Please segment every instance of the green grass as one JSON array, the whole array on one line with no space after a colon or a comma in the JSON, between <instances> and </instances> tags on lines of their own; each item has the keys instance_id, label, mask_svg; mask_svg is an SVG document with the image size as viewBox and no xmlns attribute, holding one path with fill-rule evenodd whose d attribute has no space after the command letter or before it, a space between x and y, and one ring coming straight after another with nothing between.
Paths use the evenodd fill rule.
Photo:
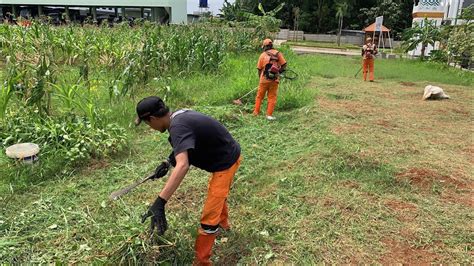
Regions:
<instances>
[{"instance_id":1,"label":"green grass","mask_svg":"<svg viewBox=\"0 0 474 266\"><path fill-rule=\"evenodd\" d=\"M322 48L340 49L344 50L349 49L356 50L360 50L361 47L357 45L351 44L342 44L338 47L337 43L327 42L306 41L305 41L287 41L283 44L290 45L313 47Z\"/></svg>"},{"instance_id":2,"label":"green grass","mask_svg":"<svg viewBox=\"0 0 474 266\"><path fill-rule=\"evenodd\" d=\"M125 98L113 105L110 119L126 127L130 135L130 149L112 158L91 162L88 166L40 181L28 180L27 185L3 181L0 186L0 261L8 263L101 263L114 264L120 262L136 264L163 262L170 264L191 264L193 257L193 247L209 174L196 169L192 169L167 206L167 215L170 228L160 242L149 242L145 233L148 224L140 224L140 217L159 192L165 180L146 183L117 202L106 199L110 193L149 173L170 151L167 135L132 126L135 103L143 96L156 94L165 97L173 108L190 107L216 117L224 123L241 145L244 159L234 182L229 200L233 230L219 237L215 249L214 261L220 264L247 264L380 263L397 262L401 263L444 262L472 263L472 208L461 201L472 194L461 185L472 180L472 165L464 148L471 144L465 135L472 131L472 96L473 74L444 68L432 64L400 60L377 60L376 65L376 83L365 83L353 77L360 64L359 58L315 55L296 56L284 51L290 67L301 75L297 81L283 81L279 91L277 121L270 123L262 117L255 118L248 114L253 108L253 96L243 99L244 106L232 106L231 101L258 85L255 63L259 54L246 54L230 57L221 71L208 75L195 74L189 77L171 77L153 81L140 91L133 99ZM419 101L425 84L441 85L452 97L450 101L426 103ZM416 167L434 169L425 178L434 178L430 183L417 183L413 176L400 174ZM445 167L423 156L450 155L450 165ZM449 138L456 141L442 142L438 151L427 135L435 130L437 138ZM9 162L1 152L0 166ZM442 176L456 176L460 185L449 179ZM451 118L438 123L438 116ZM413 82L408 87L399 82ZM434 116L420 116L423 111Z\"/></svg>"}]
</instances>

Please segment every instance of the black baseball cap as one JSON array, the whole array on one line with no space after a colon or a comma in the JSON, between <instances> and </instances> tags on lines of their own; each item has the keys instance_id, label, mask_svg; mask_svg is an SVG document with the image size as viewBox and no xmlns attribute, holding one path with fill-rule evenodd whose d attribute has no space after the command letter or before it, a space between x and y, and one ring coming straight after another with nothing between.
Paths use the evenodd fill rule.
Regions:
<instances>
[{"instance_id":1,"label":"black baseball cap","mask_svg":"<svg viewBox=\"0 0 474 266\"><path fill-rule=\"evenodd\" d=\"M165 104L162 99L156 96L150 96L143 99L138 102L136 108L137 116L135 120L135 125L138 126L144 119L148 119L151 116L161 117L165 115L169 112L169 109Z\"/></svg>"}]
</instances>

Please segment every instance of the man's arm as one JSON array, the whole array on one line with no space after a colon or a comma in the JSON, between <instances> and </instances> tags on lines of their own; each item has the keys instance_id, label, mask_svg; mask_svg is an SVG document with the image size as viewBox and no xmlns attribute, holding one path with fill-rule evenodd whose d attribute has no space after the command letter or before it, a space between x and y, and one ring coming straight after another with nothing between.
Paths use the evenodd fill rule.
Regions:
<instances>
[{"instance_id":1,"label":"man's arm","mask_svg":"<svg viewBox=\"0 0 474 266\"><path fill-rule=\"evenodd\" d=\"M260 78L262 73L262 69L258 69L258 77Z\"/></svg>"},{"instance_id":2,"label":"man's arm","mask_svg":"<svg viewBox=\"0 0 474 266\"><path fill-rule=\"evenodd\" d=\"M169 178L161 192L159 196L163 199L167 201L171 198L172 194L176 191L186 174L189 169L188 151L185 151L180 153L175 156L176 161L176 165L171 174Z\"/></svg>"}]
</instances>

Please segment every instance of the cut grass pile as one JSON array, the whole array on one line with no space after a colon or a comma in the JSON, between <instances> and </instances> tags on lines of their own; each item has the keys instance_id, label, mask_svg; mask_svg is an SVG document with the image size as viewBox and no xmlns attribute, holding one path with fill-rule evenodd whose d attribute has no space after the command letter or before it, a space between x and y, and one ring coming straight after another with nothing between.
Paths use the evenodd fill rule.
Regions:
<instances>
[{"instance_id":1,"label":"cut grass pile","mask_svg":"<svg viewBox=\"0 0 474 266\"><path fill-rule=\"evenodd\" d=\"M225 69L218 75L197 75L188 79L170 79L149 84L136 99L126 100L117 106L117 122L127 127L132 139L130 149L116 157L90 163L88 167L40 182L30 180L27 187L11 181L2 183L0 199L0 261L14 263L25 262L40 263L62 261L73 263L141 263L162 262L177 264L190 264L193 258L193 246L209 174L196 169L192 169L167 206L167 215L170 228L162 240L150 241L145 232L148 225L139 223L139 217L158 194L165 180L146 183L118 201L110 202L107 198L110 193L149 173L170 151L166 136L141 127L136 129L130 125L135 101L143 95L165 94L172 107L187 106L211 115L222 121L241 144L244 159L234 182L229 200L233 230L218 237L213 258L217 264L273 264L348 263L436 263L447 262L472 263L472 137L473 75L419 62L391 60L376 62L376 83L368 83L352 78L360 63L358 58L323 56L288 56L291 67L301 73L297 83L283 82L280 91L277 121L270 123L263 118L250 116L253 99L244 99L244 106L232 106L231 101L256 85L255 55L242 55L228 60ZM419 99L426 84L440 85L451 96L451 100L440 102L424 102ZM6 164L3 152L0 158Z\"/></svg>"}]
</instances>

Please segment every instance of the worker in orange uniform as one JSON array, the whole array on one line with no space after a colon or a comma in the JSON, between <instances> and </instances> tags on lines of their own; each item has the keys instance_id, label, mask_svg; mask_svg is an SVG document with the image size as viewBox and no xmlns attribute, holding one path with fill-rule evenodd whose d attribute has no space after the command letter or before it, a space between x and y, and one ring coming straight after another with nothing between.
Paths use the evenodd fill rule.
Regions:
<instances>
[{"instance_id":1,"label":"worker in orange uniform","mask_svg":"<svg viewBox=\"0 0 474 266\"><path fill-rule=\"evenodd\" d=\"M362 48L363 66L362 64L363 70L363 78L365 82L367 79L367 74L369 71L369 81L372 82L374 81L374 60L375 56L378 52L376 46L372 43L372 38L368 37L370 38L367 38L366 43Z\"/></svg>"},{"instance_id":2,"label":"worker in orange uniform","mask_svg":"<svg viewBox=\"0 0 474 266\"><path fill-rule=\"evenodd\" d=\"M259 115L262 101L267 93L268 102L266 116L267 120L275 120L273 113L277 100L277 94L279 83L279 75L284 72L287 65L287 63L282 54L282 53L273 48L273 44L271 39L264 39L262 47L263 51L259 58L257 65L258 73L260 79L259 81L259 85L256 97L255 106L253 113L255 116Z\"/></svg>"},{"instance_id":3,"label":"worker in orange uniform","mask_svg":"<svg viewBox=\"0 0 474 266\"><path fill-rule=\"evenodd\" d=\"M226 230L230 229L227 200L233 178L239 167L242 159L240 145L220 122L199 112L183 109L172 112L159 97L153 96L143 99L138 103L136 109L138 115L136 125L143 121L150 127L162 133L169 131L169 141L173 149L167 160L162 162L157 168L153 179L157 179L166 175L170 167L175 167L159 195L142 218L143 223L149 216L151 220L151 233L157 231L158 235L164 234L168 227L165 212L165 206L179 186L192 165L211 173L208 185L207 197L205 201L195 244L195 265L211 265L211 253L219 228Z\"/></svg>"}]
</instances>

